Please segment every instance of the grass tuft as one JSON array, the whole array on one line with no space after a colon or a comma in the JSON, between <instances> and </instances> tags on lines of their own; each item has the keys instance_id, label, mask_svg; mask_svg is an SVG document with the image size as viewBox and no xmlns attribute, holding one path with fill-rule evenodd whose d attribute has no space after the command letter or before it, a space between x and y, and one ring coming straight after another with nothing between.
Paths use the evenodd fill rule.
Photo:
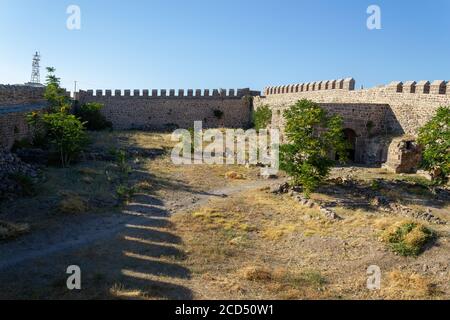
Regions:
<instances>
[{"instance_id":1,"label":"grass tuft","mask_svg":"<svg viewBox=\"0 0 450 320\"><path fill-rule=\"evenodd\" d=\"M425 246L435 238L435 233L431 230L421 224L409 221L397 223L386 229L381 235L381 240L389 245L392 251L403 256L418 256L423 250Z\"/></svg>"},{"instance_id":2,"label":"grass tuft","mask_svg":"<svg viewBox=\"0 0 450 320\"><path fill-rule=\"evenodd\" d=\"M63 195L64 198L59 202L58 208L60 212L67 214L78 214L87 212L88 208L87 202L84 198L77 194L72 192L64 192Z\"/></svg>"},{"instance_id":3,"label":"grass tuft","mask_svg":"<svg viewBox=\"0 0 450 320\"><path fill-rule=\"evenodd\" d=\"M30 228L28 224L21 224L13 223L2 221L0 221L0 240L8 240L12 239L29 232Z\"/></svg>"}]
</instances>

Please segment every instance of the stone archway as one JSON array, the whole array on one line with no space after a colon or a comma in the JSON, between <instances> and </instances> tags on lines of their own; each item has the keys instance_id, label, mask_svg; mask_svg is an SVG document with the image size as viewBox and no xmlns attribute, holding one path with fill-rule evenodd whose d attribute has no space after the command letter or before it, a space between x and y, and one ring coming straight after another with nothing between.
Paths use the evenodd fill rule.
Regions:
<instances>
[{"instance_id":1,"label":"stone archway","mask_svg":"<svg viewBox=\"0 0 450 320\"><path fill-rule=\"evenodd\" d=\"M346 141L348 141L349 145L348 150L347 148L348 160L355 162L356 158L356 144L357 136L356 132L353 129L347 128L343 130L344 136ZM336 160L339 160L339 157L336 153Z\"/></svg>"},{"instance_id":2,"label":"stone archway","mask_svg":"<svg viewBox=\"0 0 450 320\"><path fill-rule=\"evenodd\" d=\"M357 136L356 132L353 129L347 128L343 130L344 135L349 144L349 148L347 149L348 155L349 160L353 162L355 161L356 157L356 142Z\"/></svg>"}]
</instances>

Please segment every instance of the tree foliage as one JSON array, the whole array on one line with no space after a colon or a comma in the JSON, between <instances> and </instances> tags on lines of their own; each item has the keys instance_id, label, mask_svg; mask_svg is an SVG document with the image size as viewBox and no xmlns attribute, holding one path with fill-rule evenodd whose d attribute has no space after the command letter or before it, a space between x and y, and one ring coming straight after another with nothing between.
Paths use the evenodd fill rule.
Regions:
<instances>
[{"instance_id":1,"label":"tree foliage","mask_svg":"<svg viewBox=\"0 0 450 320\"><path fill-rule=\"evenodd\" d=\"M272 112L269 106L265 105L258 108L258 109L253 112L253 123L256 130L264 129L271 123L272 117Z\"/></svg>"},{"instance_id":2,"label":"tree foliage","mask_svg":"<svg viewBox=\"0 0 450 320\"><path fill-rule=\"evenodd\" d=\"M83 149L87 142L87 137L84 123L74 115L69 113L70 107L70 99L66 95L64 89L60 88L60 79L55 76L55 68L48 68L47 83L45 94L45 98L48 100L50 107L47 111L39 112L32 112L26 116L33 133L33 143L46 148L58 154L62 165L65 167L69 165Z\"/></svg>"},{"instance_id":3,"label":"tree foliage","mask_svg":"<svg viewBox=\"0 0 450 320\"><path fill-rule=\"evenodd\" d=\"M65 112L70 109L70 98L66 95L66 91L60 87L60 78L56 77L55 73L56 69L52 67L47 67L46 87L44 97L49 103L50 111L55 112L61 111L63 108Z\"/></svg>"},{"instance_id":4,"label":"tree foliage","mask_svg":"<svg viewBox=\"0 0 450 320\"><path fill-rule=\"evenodd\" d=\"M290 175L293 179L294 184L303 186L304 192L307 195L320 185L329 174L331 168L335 163L330 157L330 151L334 150L342 163L347 159L347 153L348 143L345 139L343 131L342 118L338 116L328 116L325 110L315 103L308 100L301 100L285 111L283 115L286 121L285 132L289 143L280 146L280 167Z\"/></svg>"},{"instance_id":5,"label":"tree foliage","mask_svg":"<svg viewBox=\"0 0 450 320\"><path fill-rule=\"evenodd\" d=\"M434 184L437 185L444 184L449 181L450 169L450 107L441 107L437 110L436 114L426 125L419 129L419 137L418 142L423 148L423 156L422 167L430 173Z\"/></svg>"},{"instance_id":6,"label":"tree foliage","mask_svg":"<svg viewBox=\"0 0 450 320\"><path fill-rule=\"evenodd\" d=\"M82 105L75 110L75 115L81 119L81 121L86 122L86 129L94 131L103 130L108 128L112 128L112 123L108 121L101 112L102 107L103 109L103 104L92 102L94 103L87 103Z\"/></svg>"},{"instance_id":7,"label":"tree foliage","mask_svg":"<svg viewBox=\"0 0 450 320\"><path fill-rule=\"evenodd\" d=\"M42 119L47 129L47 136L51 145L60 156L61 163L63 167L69 166L72 160L80 153L87 142L87 137L84 125L78 118L65 112L58 112L54 113L47 113L42 115Z\"/></svg>"}]
</instances>

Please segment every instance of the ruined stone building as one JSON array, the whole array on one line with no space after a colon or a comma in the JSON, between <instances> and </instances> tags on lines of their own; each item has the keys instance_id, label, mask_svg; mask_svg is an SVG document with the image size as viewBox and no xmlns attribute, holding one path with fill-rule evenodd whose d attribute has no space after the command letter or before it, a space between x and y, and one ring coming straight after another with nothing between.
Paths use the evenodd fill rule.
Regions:
<instances>
[{"instance_id":1,"label":"ruined stone building","mask_svg":"<svg viewBox=\"0 0 450 320\"><path fill-rule=\"evenodd\" d=\"M331 114L337 114L343 118L344 126L344 134L351 144L350 156L354 162L364 164L384 164L393 171L406 173L415 171L420 161L421 150L415 141L418 131L435 113L440 106L450 106L450 82L440 81L423 81L393 82L388 85L367 89L355 90L355 79L345 79L270 87L265 88L263 96L256 97L254 103L256 108L267 104L272 110L272 127L282 129L284 124L283 111L300 99L306 99L316 102Z\"/></svg>"}]
</instances>

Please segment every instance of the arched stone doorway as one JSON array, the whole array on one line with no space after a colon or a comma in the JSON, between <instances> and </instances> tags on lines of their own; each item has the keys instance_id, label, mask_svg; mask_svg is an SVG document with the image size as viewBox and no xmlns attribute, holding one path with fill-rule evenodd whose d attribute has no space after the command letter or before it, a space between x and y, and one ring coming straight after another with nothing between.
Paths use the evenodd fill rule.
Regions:
<instances>
[{"instance_id":1,"label":"arched stone doorway","mask_svg":"<svg viewBox=\"0 0 450 320\"><path fill-rule=\"evenodd\" d=\"M356 143L357 135L355 131L349 128L347 128L343 130L343 131L345 138L348 142L349 143L349 147L347 150L348 155L348 159L353 162L355 161L356 157Z\"/></svg>"},{"instance_id":2,"label":"arched stone doorway","mask_svg":"<svg viewBox=\"0 0 450 320\"><path fill-rule=\"evenodd\" d=\"M347 128L343 130L344 137L347 142L348 140L349 146L347 150L348 160L355 162L356 156L356 142L357 136L356 132L353 129ZM339 160L339 156L336 152L336 157L335 155L336 160Z\"/></svg>"}]
</instances>

